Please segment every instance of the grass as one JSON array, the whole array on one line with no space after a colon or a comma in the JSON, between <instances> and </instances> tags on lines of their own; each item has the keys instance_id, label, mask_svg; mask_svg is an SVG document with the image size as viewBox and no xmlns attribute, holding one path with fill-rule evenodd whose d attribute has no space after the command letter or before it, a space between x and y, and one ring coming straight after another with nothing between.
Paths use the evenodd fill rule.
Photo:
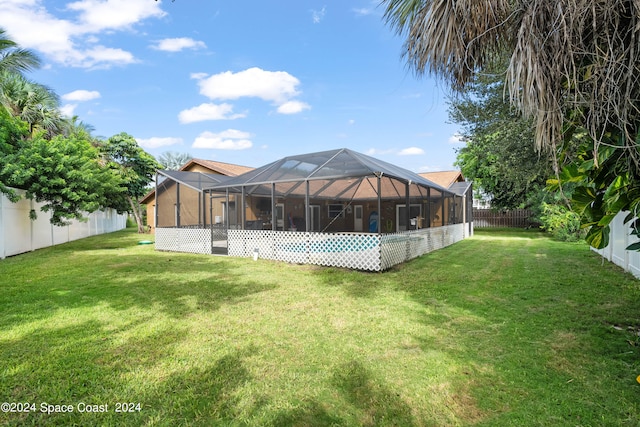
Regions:
<instances>
[{"instance_id":1,"label":"grass","mask_svg":"<svg viewBox=\"0 0 640 427\"><path fill-rule=\"evenodd\" d=\"M0 402L36 403L35 413L0 413L0 424L7 425L290 426L636 426L640 417L640 356L640 282L611 264L604 263L583 244L554 242L541 233L516 231L479 232L473 237L380 274L221 257L155 252L150 245L138 245L139 235L127 230L0 260ZM73 405L74 413L42 413L43 405ZM103 413L80 413L82 404L109 405ZM141 404L131 412L114 412L122 401Z\"/></svg>"}]
</instances>

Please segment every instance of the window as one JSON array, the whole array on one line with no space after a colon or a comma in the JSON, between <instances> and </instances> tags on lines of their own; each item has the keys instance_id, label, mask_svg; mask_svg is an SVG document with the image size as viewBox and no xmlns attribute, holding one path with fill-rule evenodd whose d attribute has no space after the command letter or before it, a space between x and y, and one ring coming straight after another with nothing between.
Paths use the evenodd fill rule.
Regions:
<instances>
[{"instance_id":1,"label":"window","mask_svg":"<svg viewBox=\"0 0 640 427\"><path fill-rule=\"evenodd\" d=\"M332 219L338 217L343 218L344 216L344 206L341 204L332 204L328 205L328 215L330 219Z\"/></svg>"}]
</instances>

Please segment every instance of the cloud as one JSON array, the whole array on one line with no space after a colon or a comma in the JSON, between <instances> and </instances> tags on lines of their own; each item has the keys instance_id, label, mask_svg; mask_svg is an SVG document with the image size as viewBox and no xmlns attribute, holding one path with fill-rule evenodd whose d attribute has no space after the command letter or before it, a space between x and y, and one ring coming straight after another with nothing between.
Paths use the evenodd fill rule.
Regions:
<instances>
[{"instance_id":1,"label":"cloud","mask_svg":"<svg viewBox=\"0 0 640 427\"><path fill-rule=\"evenodd\" d=\"M185 110L181 111L178 116L179 121L184 124L210 120L231 120L246 117L246 114L239 113L237 114L232 114L233 110L233 105L225 103L221 104L203 103L198 106Z\"/></svg>"},{"instance_id":2,"label":"cloud","mask_svg":"<svg viewBox=\"0 0 640 427\"><path fill-rule=\"evenodd\" d=\"M199 79L200 93L213 100L218 99L234 100L243 97L255 97L281 105L299 94L297 87L300 83L298 79L286 72L281 71L273 72L255 67L235 73L228 71L207 77Z\"/></svg>"},{"instance_id":3,"label":"cloud","mask_svg":"<svg viewBox=\"0 0 640 427\"><path fill-rule=\"evenodd\" d=\"M372 8L353 8L352 10L356 15L361 16L366 16L370 15L375 12L374 11Z\"/></svg>"},{"instance_id":4,"label":"cloud","mask_svg":"<svg viewBox=\"0 0 640 427\"><path fill-rule=\"evenodd\" d=\"M0 5L0 26L6 30L8 35L22 47L37 50L53 61L72 67L95 68L105 68L115 65L124 65L137 62L133 54L118 47L100 45L100 34L126 30L147 19L164 17L166 13L160 8L160 3L143 0L83 0L67 3L66 10L71 16L67 19L61 19L51 14L44 5L44 0L1 0Z\"/></svg>"},{"instance_id":5,"label":"cloud","mask_svg":"<svg viewBox=\"0 0 640 427\"><path fill-rule=\"evenodd\" d=\"M359 8L352 8L352 13L353 11L356 16L364 16L377 15L381 15L381 11L378 8L380 2L378 0L374 0L369 2L369 6L367 6Z\"/></svg>"},{"instance_id":6,"label":"cloud","mask_svg":"<svg viewBox=\"0 0 640 427\"><path fill-rule=\"evenodd\" d=\"M286 102L278 107L277 112L283 114L296 114L311 108L309 105L303 102L298 101L290 101Z\"/></svg>"},{"instance_id":7,"label":"cloud","mask_svg":"<svg viewBox=\"0 0 640 427\"><path fill-rule=\"evenodd\" d=\"M366 151L367 156L368 155L373 156L382 156L390 154L394 153L392 149L388 149L382 150L374 148L371 148Z\"/></svg>"},{"instance_id":8,"label":"cloud","mask_svg":"<svg viewBox=\"0 0 640 427\"><path fill-rule=\"evenodd\" d=\"M397 154L401 156L416 155L421 155L425 154L425 152L422 148L416 147L411 147L400 150Z\"/></svg>"},{"instance_id":9,"label":"cloud","mask_svg":"<svg viewBox=\"0 0 640 427\"><path fill-rule=\"evenodd\" d=\"M229 129L219 133L205 132L201 133L194 141L192 148L218 149L221 150L242 150L251 148L253 145L250 139L251 135L250 133L245 132L234 129Z\"/></svg>"},{"instance_id":10,"label":"cloud","mask_svg":"<svg viewBox=\"0 0 640 427\"><path fill-rule=\"evenodd\" d=\"M212 100L235 100L245 97L257 98L270 102L278 107L277 111L282 114L295 114L311 108L308 104L294 99L301 93L298 89L300 82L296 77L284 71L268 71L254 67L236 73L228 71L209 76L203 73L192 73L191 77L197 81L200 88L200 93Z\"/></svg>"},{"instance_id":11,"label":"cloud","mask_svg":"<svg viewBox=\"0 0 640 427\"><path fill-rule=\"evenodd\" d=\"M464 144L465 142L464 137L459 133L457 132L455 133L449 137L448 142L448 143L453 144Z\"/></svg>"},{"instance_id":12,"label":"cloud","mask_svg":"<svg viewBox=\"0 0 640 427\"><path fill-rule=\"evenodd\" d=\"M185 49L202 49L206 48L206 44L204 42L195 40L188 38L182 37L184 38L169 38L158 41L155 45L151 45L153 49L170 52L178 52Z\"/></svg>"},{"instance_id":13,"label":"cloud","mask_svg":"<svg viewBox=\"0 0 640 427\"><path fill-rule=\"evenodd\" d=\"M150 149L169 146L180 144L184 143L183 142L182 138L174 137L152 137L147 139L140 138L136 138L136 140L141 147L145 148Z\"/></svg>"},{"instance_id":14,"label":"cloud","mask_svg":"<svg viewBox=\"0 0 640 427\"><path fill-rule=\"evenodd\" d=\"M351 119L346 122L350 125L354 125L355 124L355 120L353 119Z\"/></svg>"},{"instance_id":15,"label":"cloud","mask_svg":"<svg viewBox=\"0 0 640 427\"><path fill-rule=\"evenodd\" d=\"M77 106L77 104L65 104L59 108L60 113L65 116L68 117L73 117L74 115L75 109Z\"/></svg>"},{"instance_id":16,"label":"cloud","mask_svg":"<svg viewBox=\"0 0 640 427\"><path fill-rule=\"evenodd\" d=\"M148 18L154 17L158 18L166 15L157 2L151 3L145 0L80 0L67 4L67 9L79 12L79 21L78 26L88 33L94 33L106 29L110 30L125 29L129 28L135 24Z\"/></svg>"},{"instance_id":17,"label":"cloud","mask_svg":"<svg viewBox=\"0 0 640 427\"><path fill-rule=\"evenodd\" d=\"M326 6L323 6L321 10L317 11L312 9L311 11L313 23L316 24L320 23L324 17L326 13Z\"/></svg>"},{"instance_id":18,"label":"cloud","mask_svg":"<svg viewBox=\"0 0 640 427\"><path fill-rule=\"evenodd\" d=\"M61 95L61 98L65 100L72 101L87 101L99 98L102 96L98 91L76 90L69 93Z\"/></svg>"}]
</instances>

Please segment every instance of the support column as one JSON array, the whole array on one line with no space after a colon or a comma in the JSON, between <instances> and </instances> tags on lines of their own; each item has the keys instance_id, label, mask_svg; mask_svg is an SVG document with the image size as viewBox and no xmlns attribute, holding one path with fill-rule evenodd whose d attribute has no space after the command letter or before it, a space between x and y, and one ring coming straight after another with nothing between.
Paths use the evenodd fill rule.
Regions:
<instances>
[{"instance_id":1,"label":"support column","mask_svg":"<svg viewBox=\"0 0 640 427\"><path fill-rule=\"evenodd\" d=\"M176 227L180 228L181 224L180 223L180 184L176 182L176 203L175 207L176 207L175 217Z\"/></svg>"},{"instance_id":2,"label":"support column","mask_svg":"<svg viewBox=\"0 0 640 427\"><path fill-rule=\"evenodd\" d=\"M279 228L277 228L278 221L278 217L276 214L276 183L272 181L271 186L271 230L275 231Z\"/></svg>"},{"instance_id":3,"label":"support column","mask_svg":"<svg viewBox=\"0 0 640 427\"><path fill-rule=\"evenodd\" d=\"M305 231L308 232L310 231L310 226L309 222L310 218L310 211L309 190L309 182L307 179L305 182Z\"/></svg>"}]
</instances>

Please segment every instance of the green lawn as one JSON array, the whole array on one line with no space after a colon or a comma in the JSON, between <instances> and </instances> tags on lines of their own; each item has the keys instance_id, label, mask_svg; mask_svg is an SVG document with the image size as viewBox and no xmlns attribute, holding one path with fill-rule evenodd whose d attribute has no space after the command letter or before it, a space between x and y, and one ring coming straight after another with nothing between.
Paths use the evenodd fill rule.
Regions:
<instances>
[{"instance_id":1,"label":"green lawn","mask_svg":"<svg viewBox=\"0 0 640 427\"><path fill-rule=\"evenodd\" d=\"M77 425L424 426L636 426L640 424L640 336L640 282L590 252L586 245L555 242L537 232L486 232L383 273L366 273L247 259L155 252L150 245L136 245L143 238L129 230L42 250L0 261L0 402L14 402L13 410L29 404L30 413L0 412L0 425ZM72 405L73 413L42 413L48 405ZM78 412L87 408L108 412Z\"/></svg>"}]
</instances>

